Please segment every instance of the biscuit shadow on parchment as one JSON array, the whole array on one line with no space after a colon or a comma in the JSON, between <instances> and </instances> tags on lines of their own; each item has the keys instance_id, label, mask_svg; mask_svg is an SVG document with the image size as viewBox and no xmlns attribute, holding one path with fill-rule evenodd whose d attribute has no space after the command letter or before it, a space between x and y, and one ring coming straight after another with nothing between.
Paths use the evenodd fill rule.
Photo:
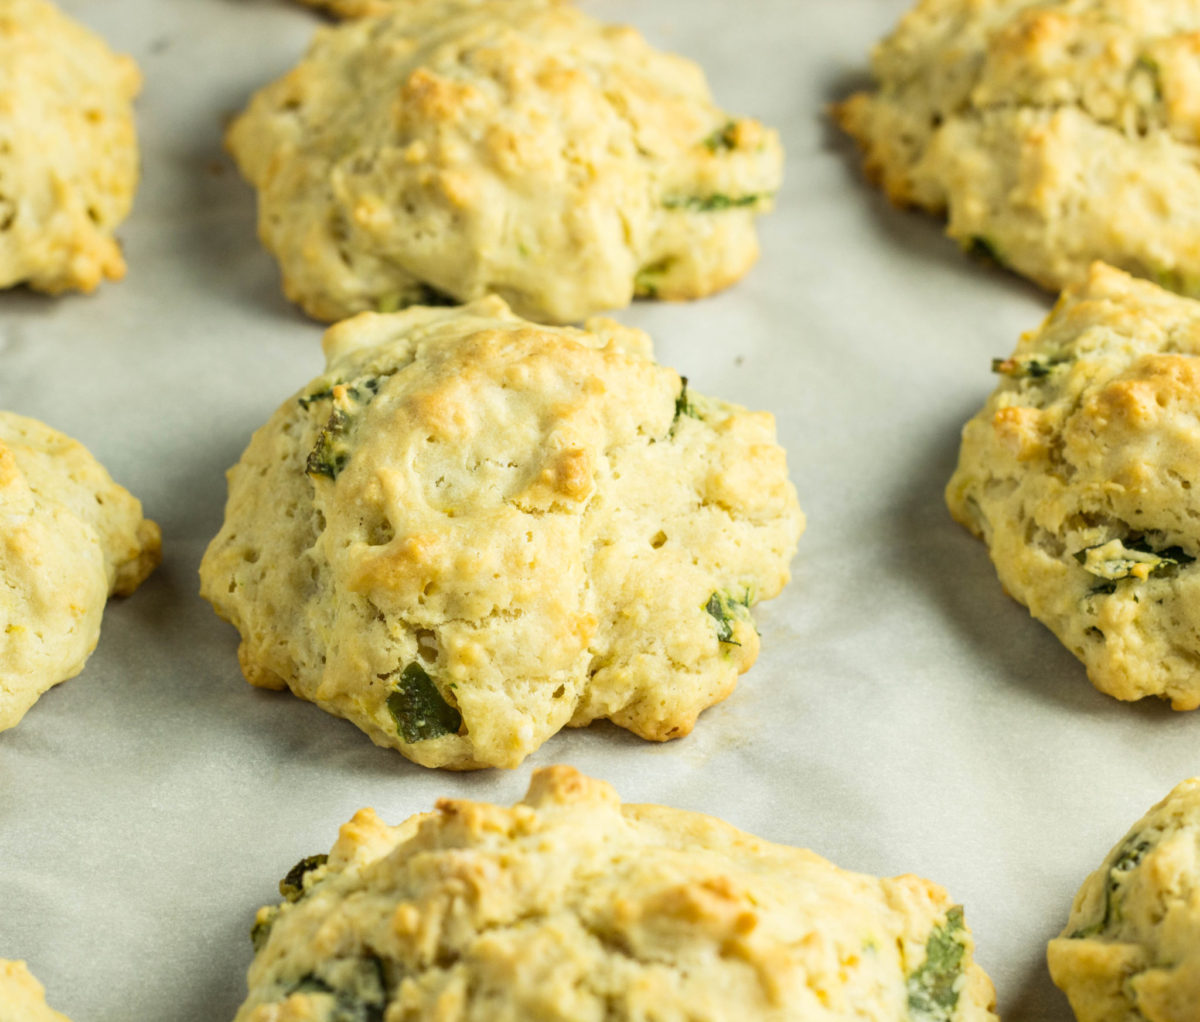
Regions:
<instances>
[{"instance_id":1,"label":"biscuit shadow on parchment","mask_svg":"<svg viewBox=\"0 0 1200 1022\"><path fill-rule=\"evenodd\" d=\"M1001 1018L1006 1022L1071 1022L1074 1017L1065 995L1054 986L1042 956L1042 966L1026 977L1014 995L1010 994L999 1007ZM1050 933L1039 934L1036 938L1043 952L1047 941L1058 934L1056 930Z\"/></svg>"},{"instance_id":2,"label":"biscuit shadow on parchment","mask_svg":"<svg viewBox=\"0 0 1200 1022\"><path fill-rule=\"evenodd\" d=\"M907 258L987 280L1010 295L1036 298L1048 307L1055 296L989 258L965 253L956 241L945 235L945 220L917 208L899 208L892 204L880 188L868 180L863 171L861 151L855 141L840 128L833 113L834 106L858 91L868 90L873 86L870 77L865 71L830 76L818 90L823 99L821 147L824 153L833 155L842 166L847 179L855 185L870 222L882 244Z\"/></svg>"},{"instance_id":3,"label":"biscuit shadow on parchment","mask_svg":"<svg viewBox=\"0 0 1200 1022\"><path fill-rule=\"evenodd\" d=\"M256 195L224 149L224 136L229 123L247 106L254 92L287 70L294 57L284 57L269 65L245 66L233 58L220 76L207 73L202 103L162 112L157 119L147 118L143 141L144 191L154 193L153 205L139 197L131 217L156 217L156 239L162 247L150 255L158 260L163 273L178 273L183 293L206 292L213 301L264 317L311 324L310 320L283 296L277 264L258 239ZM169 89L173 81L168 70L160 72L156 62L148 62L146 92ZM240 0L238 8L249 6Z\"/></svg>"},{"instance_id":4,"label":"biscuit shadow on parchment","mask_svg":"<svg viewBox=\"0 0 1200 1022\"><path fill-rule=\"evenodd\" d=\"M1052 703L1075 714L1115 721L1134 715L1148 721L1172 716L1165 703L1152 698L1126 704L1100 692L1091 685L1081 662L1063 646L1051 631L1031 616L1026 608L1004 592L989 558L985 544L952 518L944 500L944 489L956 466L962 425L977 412L979 406L963 404L960 415L945 422L938 445L930 449L906 491L897 497L894 527L898 535L889 546L904 573L935 598L950 625L967 637L975 648L978 659L992 666L988 677L976 681L1008 683L1024 691L1038 703Z\"/></svg>"},{"instance_id":5,"label":"biscuit shadow on parchment","mask_svg":"<svg viewBox=\"0 0 1200 1022\"><path fill-rule=\"evenodd\" d=\"M180 210L179 241L172 254L190 288L208 292L214 301L243 308L260 318L267 317L295 324L315 324L283 296L278 265L258 239L255 195L249 185L242 179L230 157L224 152L218 136L207 140L199 139L194 148L169 153L168 159L174 164L174 174L183 181L188 193L181 200L195 209L195 216Z\"/></svg>"}]
</instances>

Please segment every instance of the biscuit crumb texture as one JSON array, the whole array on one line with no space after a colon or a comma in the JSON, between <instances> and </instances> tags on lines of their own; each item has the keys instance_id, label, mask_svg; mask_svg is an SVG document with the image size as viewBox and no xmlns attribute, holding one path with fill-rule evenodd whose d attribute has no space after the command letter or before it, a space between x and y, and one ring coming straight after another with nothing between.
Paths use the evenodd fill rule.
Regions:
<instances>
[{"instance_id":1,"label":"biscuit crumb texture","mask_svg":"<svg viewBox=\"0 0 1200 1022\"><path fill-rule=\"evenodd\" d=\"M525 800L510 808L444 798L434 811L389 828L368 808L343 826L330 855L305 859L281 885L286 902L259 910L253 931L257 953L248 975L249 994L236 1022L331 1022L335 1019L436 1019L452 1022L639 1020L706 1022L737 1019L818 1022L855 1018L892 1022L995 1022L992 984L973 959L973 942L962 915L940 887L914 876L881 879L842 871L810 851L768 843L708 816L652 805L622 805L610 786L560 765L535 771Z\"/></svg>"},{"instance_id":2,"label":"biscuit crumb texture","mask_svg":"<svg viewBox=\"0 0 1200 1022\"><path fill-rule=\"evenodd\" d=\"M556 0L429 0L394 4L386 15L320 29L307 55L291 73L260 91L228 132L227 143L243 174L259 191L259 237L280 262L286 295L319 320L334 320L362 311L390 312L415 304L472 300L496 292L519 314L544 322L576 322L603 310L627 305L635 295L681 300L706 295L738 280L758 257L754 218L771 206L783 172L778 135L754 120L733 118L714 105L700 68L683 58L657 52L632 28L604 25Z\"/></svg>"},{"instance_id":3,"label":"biscuit crumb texture","mask_svg":"<svg viewBox=\"0 0 1200 1022\"><path fill-rule=\"evenodd\" d=\"M536 326L517 318L494 296L460 309L417 308L393 315L364 314L333 327L324 338L329 370L278 409L231 471L225 522L201 563L202 594L241 632L240 664L251 683L292 691L357 724L376 741L428 766L514 766L558 730L606 718L650 740L687 735L700 711L727 696L760 647L749 607L781 590L803 521L771 417L691 393L674 371L654 364L647 335L603 319L583 330Z\"/></svg>"},{"instance_id":4,"label":"biscuit crumb texture","mask_svg":"<svg viewBox=\"0 0 1200 1022\"><path fill-rule=\"evenodd\" d=\"M0 6L0 288L24 283L37 290L55 294L69 290L93 291L103 278L120 279L127 268L113 232L131 208L138 177L138 157L132 104L142 78L131 58L115 55L98 36L64 15L46 0L5 0Z\"/></svg>"},{"instance_id":5,"label":"biscuit crumb texture","mask_svg":"<svg viewBox=\"0 0 1200 1022\"><path fill-rule=\"evenodd\" d=\"M0 1022L71 1022L66 1016L49 1008L46 1004L43 987L29 971L25 962L0 959Z\"/></svg>"},{"instance_id":6,"label":"biscuit crumb texture","mask_svg":"<svg viewBox=\"0 0 1200 1022\"><path fill-rule=\"evenodd\" d=\"M1066 291L1046 322L1022 338L1011 357L993 363L1002 380L981 411L964 428L959 463L945 494L953 516L986 541L1003 586L1082 660L1095 687L1122 700L1161 695L1180 711L1200 706L1200 474L1200 304L1098 263L1085 284Z\"/></svg>"},{"instance_id":7,"label":"biscuit crumb texture","mask_svg":"<svg viewBox=\"0 0 1200 1022\"><path fill-rule=\"evenodd\" d=\"M1066 993L1078 1022L1193 1022L1200 1002L1200 778L1183 781L1133 826L1076 894L1067 924L1060 936L1049 942L1047 954L1052 981Z\"/></svg>"},{"instance_id":8,"label":"biscuit crumb texture","mask_svg":"<svg viewBox=\"0 0 1200 1022\"><path fill-rule=\"evenodd\" d=\"M839 122L862 146L866 172L896 203L948 215L948 234L969 250L983 253L1051 290L1084 281L1091 262L1098 259L1183 293L1200 294L1200 66L1197 61L1200 5L1172 0L921 0L873 52L875 91L856 94L835 109Z\"/></svg>"},{"instance_id":9,"label":"biscuit crumb texture","mask_svg":"<svg viewBox=\"0 0 1200 1022\"><path fill-rule=\"evenodd\" d=\"M159 562L161 545L158 525L143 518L140 503L116 483L81 444L39 422L8 412L0 412L0 548L0 731L16 725L43 691L79 673L98 640L102 612L108 596L131 594Z\"/></svg>"}]
</instances>

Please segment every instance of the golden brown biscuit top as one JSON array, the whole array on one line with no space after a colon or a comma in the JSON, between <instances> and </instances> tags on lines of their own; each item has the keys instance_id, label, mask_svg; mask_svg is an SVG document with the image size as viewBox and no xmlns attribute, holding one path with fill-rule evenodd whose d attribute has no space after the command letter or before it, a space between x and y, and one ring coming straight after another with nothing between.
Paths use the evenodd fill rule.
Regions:
<instances>
[{"instance_id":1,"label":"golden brown biscuit top","mask_svg":"<svg viewBox=\"0 0 1200 1022\"><path fill-rule=\"evenodd\" d=\"M125 262L111 232L130 210L138 175L138 159L131 104L142 83L139 71L130 58L113 54L100 38L44 0L6 0L0 7L0 176L0 288L22 283L53 293L72 288L91 291L104 276L115 279L124 275Z\"/></svg>"},{"instance_id":2,"label":"golden brown biscuit top","mask_svg":"<svg viewBox=\"0 0 1200 1022\"><path fill-rule=\"evenodd\" d=\"M646 334L598 319L585 330L533 326L493 297L456 310L417 308L391 315L365 314L337 325L325 336L329 369L276 412L231 473L226 522L202 563L203 593L242 631L242 668L255 684L291 689L358 723L374 740L432 766L514 765L557 730L606 717L650 739L663 740L688 734L701 710L725 697L756 656L759 643L748 608L781 590L803 521L770 417L686 391L679 374L652 361Z\"/></svg>"},{"instance_id":3,"label":"golden brown biscuit top","mask_svg":"<svg viewBox=\"0 0 1200 1022\"><path fill-rule=\"evenodd\" d=\"M541 0L439 0L431 3L395 5L389 14L320 30L305 59L288 75L261 91L231 129L228 143L246 177L260 190L260 234L281 260L287 293L318 318L334 319L363 310L393 311L443 293L464 301L498 293L521 314L542 321L571 322L630 301L634 293L690 298L724 286L745 272L757 254L751 216L769 206L779 185L782 158L777 136L753 120L732 118L714 105L700 68L688 60L653 50L634 29L597 23L568 4Z\"/></svg>"},{"instance_id":4,"label":"golden brown biscuit top","mask_svg":"<svg viewBox=\"0 0 1200 1022\"><path fill-rule=\"evenodd\" d=\"M439 801L436 811L388 828L371 810L361 810L342 830L328 858L305 859L281 886L289 901L260 911L254 931L258 953L249 973L250 995L237 1017L239 1022L332 1017L336 1005L415 1018L509 1021L532 1018L831 1020L854 1017L931 1022L991 1021L991 984L971 959L972 942L957 909L938 886L912 876L883 880L842 871L809 851L770 844L707 816L656 806L622 805L611 788L566 766L535 771L525 800L509 809L459 799Z\"/></svg>"}]
</instances>

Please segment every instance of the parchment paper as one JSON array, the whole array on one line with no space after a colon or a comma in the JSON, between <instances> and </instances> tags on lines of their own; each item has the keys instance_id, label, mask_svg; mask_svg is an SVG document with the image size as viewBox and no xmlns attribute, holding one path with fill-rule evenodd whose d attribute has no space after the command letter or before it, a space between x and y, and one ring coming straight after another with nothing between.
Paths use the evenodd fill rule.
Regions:
<instances>
[{"instance_id":1,"label":"parchment paper","mask_svg":"<svg viewBox=\"0 0 1200 1022\"><path fill-rule=\"evenodd\" d=\"M285 0L62 0L64 7L139 60L147 80L138 107L144 174L134 213L122 230L130 274L91 297L0 293L0 405L39 418L85 442L163 527L166 561L135 596L109 604L100 645L82 675L47 694L16 729L0 735L0 957L26 958L56 1007L80 1022L229 1020L243 996L252 916L295 860L330 846L340 823L368 803L394 822L448 795L513 802L535 766L564 761L614 783L624 798L706 811L775 841L809 846L846 868L877 874L918 873L942 883L964 905L1006 1020L1068 1022L1071 1013L1044 971L1044 942L1064 925L1073 891L1135 818L1196 767L1199 718L1154 705L1124 705L1093 691L1076 660L1000 590L983 546L950 520L940 496L956 456L959 429L994 385L988 366L1048 310L1052 298L1002 271L965 259L931 219L894 210L862 181L850 146L829 123L825 106L862 81L869 47L903 12L905 0L583 0L594 16L637 24L655 43L700 60L722 105L780 127L789 156L777 211L762 220L761 264L732 291L689 306L641 303L617 316L654 334L659 359L687 374L694 389L774 411L808 522L787 591L758 610L763 654L729 700L705 713L691 738L654 746L607 725L557 736L517 771L450 775L417 768L311 704L248 687L235 664L236 635L197 597L197 562L223 515L224 472L272 410L321 368L320 331L280 297L276 267L256 241L253 197L220 149L222 121L299 56L320 19Z\"/></svg>"}]
</instances>

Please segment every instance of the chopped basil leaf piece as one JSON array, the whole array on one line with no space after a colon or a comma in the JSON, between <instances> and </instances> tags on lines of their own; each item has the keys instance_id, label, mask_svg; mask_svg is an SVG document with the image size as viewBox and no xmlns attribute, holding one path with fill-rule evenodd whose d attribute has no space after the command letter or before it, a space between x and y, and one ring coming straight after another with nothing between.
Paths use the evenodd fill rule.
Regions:
<instances>
[{"instance_id":1,"label":"chopped basil leaf piece","mask_svg":"<svg viewBox=\"0 0 1200 1022\"><path fill-rule=\"evenodd\" d=\"M726 593L717 591L711 595L704 609L717 622L717 635L719 642L734 645L742 645L734 640L734 630L733 621L738 620L749 620L749 608L752 602L750 590L746 589L741 599L737 599Z\"/></svg>"},{"instance_id":2,"label":"chopped basil leaf piece","mask_svg":"<svg viewBox=\"0 0 1200 1022\"><path fill-rule=\"evenodd\" d=\"M401 673L398 682L387 698L387 706L395 722L398 734L409 744L458 732L462 725L461 713L443 698L433 681L418 663L410 663Z\"/></svg>"},{"instance_id":3,"label":"chopped basil leaf piece","mask_svg":"<svg viewBox=\"0 0 1200 1022\"><path fill-rule=\"evenodd\" d=\"M279 883L279 893L290 903L298 900L304 895L304 879L307 874L323 865L327 860L328 856L324 854L317 854L305 858L296 864Z\"/></svg>"},{"instance_id":4,"label":"chopped basil leaf piece","mask_svg":"<svg viewBox=\"0 0 1200 1022\"><path fill-rule=\"evenodd\" d=\"M962 971L966 948L966 939L962 907L954 906L948 912L944 923L933 930L926 944L926 956L920 967L910 974L907 981L908 1007L911 1018L916 1022L951 1022L959 995L957 984Z\"/></svg>"},{"instance_id":5,"label":"chopped basil leaf piece","mask_svg":"<svg viewBox=\"0 0 1200 1022\"><path fill-rule=\"evenodd\" d=\"M1110 923L1117 922L1120 918L1120 892L1127 875L1139 865L1153 846L1150 840L1142 837L1139 832L1128 837L1119 849L1108 874L1105 890L1104 911L1102 917L1095 923L1069 934L1069 939L1080 939L1096 935L1107 929Z\"/></svg>"},{"instance_id":6,"label":"chopped basil leaf piece","mask_svg":"<svg viewBox=\"0 0 1200 1022\"><path fill-rule=\"evenodd\" d=\"M769 199L769 194L757 193L738 196L731 196L719 193L700 196L688 196L670 197L664 200L663 206L668 209L684 209L695 212L710 212L755 206Z\"/></svg>"},{"instance_id":7,"label":"chopped basil leaf piece","mask_svg":"<svg viewBox=\"0 0 1200 1022\"><path fill-rule=\"evenodd\" d=\"M715 153L722 150L734 150L737 146L737 122L730 120L702 140L702 145L711 152Z\"/></svg>"},{"instance_id":8,"label":"chopped basil leaf piece","mask_svg":"<svg viewBox=\"0 0 1200 1022\"><path fill-rule=\"evenodd\" d=\"M1062 356L1035 356L1025 359L1017 359L1013 358L1001 359L997 358L992 360L992 371L1013 378L1043 379L1051 374L1054 369L1067 363L1068 359Z\"/></svg>"},{"instance_id":9,"label":"chopped basil leaf piece","mask_svg":"<svg viewBox=\"0 0 1200 1022\"><path fill-rule=\"evenodd\" d=\"M1178 546L1167 547L1156 551L1141 533L1122 540L1116 539L1077 551L1072 556L1090 574L1105 580L1105 584L1094 588L1091 593L1109 594L1115 591L1116 583L1128 579L1143 581L1149 578L1171 577L1180 567L1194 562L1195 558Z\"/></svg>"}]
</instances>

